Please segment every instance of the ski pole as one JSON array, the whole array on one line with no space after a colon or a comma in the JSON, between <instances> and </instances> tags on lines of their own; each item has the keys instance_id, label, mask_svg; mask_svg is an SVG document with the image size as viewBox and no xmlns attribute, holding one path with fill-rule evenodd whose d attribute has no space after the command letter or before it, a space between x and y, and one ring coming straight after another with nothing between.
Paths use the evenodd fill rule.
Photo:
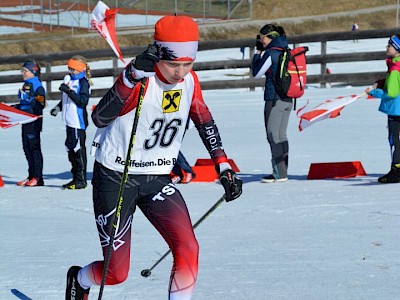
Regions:
<instances>
[{"instance_id":1,"label":"ski pole","mask_svg":"<svg viewBox=\"0 0 400 300\"><path fill-rule=\"evenodd\" d=\"M125 186L128 179L129 173L129 168L132 152L133 147L135 142L137 127L143 100L144 96L144 90L145 86L146 78L143 78L140 83L141 84L139 93L138 104L136 110L133 124L128 148L125 163L124 170L122 176L116 204L114 216L114 220L112 226L112 231L110 235L110 239L105 258L102 277L98 299L101 300L104 288L112 253L114 239L115 237L115 232L117 227L124 198L123 197Z\"/></svg>"},{"instance_id":2,"label":"ski pole","mask_svg":"<svg viewBox=\"0 0 400 300\"><path fill-rule=\"evenodd\" d=\"M197 228L215 209L219 206L221 205L221 204L225 199L225 195L223 195L204 215L193 225L193 229ZM141 275L144 277L148 277L151 275L151 271L163 260L166 258L171 251L169 248L169 250L149 269L145 269L141 271Z\"/></svg>"}]
</instances>

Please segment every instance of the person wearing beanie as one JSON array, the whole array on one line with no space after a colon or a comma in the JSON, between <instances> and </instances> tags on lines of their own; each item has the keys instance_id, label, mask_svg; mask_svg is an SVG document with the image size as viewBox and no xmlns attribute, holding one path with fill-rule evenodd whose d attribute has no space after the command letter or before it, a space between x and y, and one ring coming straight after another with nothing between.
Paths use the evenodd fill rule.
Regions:
<instances>
[{"instance_id":1,"label":"person wearing beanie","mask_svg":"<svg viewBox=\"0 0 400 300\"><path fill-rule=\"evenodd\" d=\"M66 299L71 299L72 294L77 299L87 299L90 287L102 283L103 271L107 272L105 285L116 285L126 280L129 272L133 213L138 208L166 241L173 255L173 266L171 272L168 291L168 299L181 300L191 299L195 287L198 271L199 244L195 236L187 207L181 193L171 181L169 175L177 159L188 119L193 121L205 146L214 162L225 192L225 201L232 201L242 194L242 182L231 168L222 144L218 129L210 112L203 99L200 84L196 73L192 70L198 47L199 35L198 26L194 20L185 16L164 16L155 25L154 43L130 62L119 76L111 88L100 101L92 113L92 120L98 128L93 144L96 148L92 182L94 210L104 261L95 261L83 267L77 266L71 267L67 274ZM126 164L129 177L124 183L123 202L116 215L116 205ZM114 216L118 217L114 243L110 246L110 237L113 232ZM131 137L135 137L129 162L125 161ZM112 246L108 269L103 270L108 250ZM140 112L137 119L136 111Z\"/></svg>"},{"instance_id":2,"label":"person wearing beanie","mask_svg":"<svg viewBox=\"0 0 400 300\"><path fill-rule=\"evenodd\" d=\"M64 82L60 85L59 89L62 93L62 99L55 107L50 110L51 115L56 116L61 111L63 120L66 127L66 139L65 144L68 154L68 158L72 166L71 172L73 177L71 181L63 185L62 188L73 190L86 188L87 184L87 165L86 140L86 131L88 124L88 117L86 108L88 104L90 95L91 73L86 58L80 55L74 55L67 63L69 74L64 77Z\"/></svg>"},{"instance_id":3,"label":"person wearing beanie","mask_svg":"<svg viewBox=\"0 0 400 300\"><path fill-rule=\"evenodd\" d=\"M19 186L31 187L44 185L43 174L43 157L41 147L41 135L43 119L39 118L34 121L26 124L22 124L22 140L23 148L28 164L28 177L16 183ZM24 62L21 68L21 72L24 83L22 87L18 92L19 104L13 106L23 111L38 116L42 116L45 105L45 90L40 79L40 67L34 60L29 60Z\"/></svg>"},{"instance_id":4,"label":"person wearing beanie","mask_svg":"<svg viewBox=\"0 0 400 300\"><path fill-rule=\"evenodd\" d=\"M388 173L378 178L379 183L400 183L400 34L397 34L390 37L386 49L386 53L387 57L386 62L388 69L385 79L378 80L372 87L366 89L365 92L373 97L381 99L379 111L386 114L388 117L388 137L391 153L391 167Z\"/></svg>"},{"instance_id":5,"label":"person wearing beanie","mask_svg":"<svg viewBox=\"0 0 400 300\"><path fill-rule=\"evenodd\" d=\"M265 75L264 106L264 124L268 143L269 143L271 154L272 173L261 178L261 182L267 183L284 182L288 180L289 143L287 136L287 130L290 114L293 107L293 99L278 94L275 88L276 75L281 54L288 45L285 32L283 28L274 24L267 24L261 28L256 41L256 51L252 61L252 73L255 78L260 78Z\"/></svg>"}]
</instances>

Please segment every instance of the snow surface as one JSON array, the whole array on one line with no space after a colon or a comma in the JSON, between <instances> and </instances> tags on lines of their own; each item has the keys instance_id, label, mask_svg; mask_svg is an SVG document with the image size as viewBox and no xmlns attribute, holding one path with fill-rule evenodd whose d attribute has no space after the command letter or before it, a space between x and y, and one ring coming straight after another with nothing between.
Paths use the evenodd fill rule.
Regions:
<instances>
[{"instance_id":1,"label":"snow surface","mask_svg":"<svg viewBox=\"0 0 400 300\"><path fill-rule=\"evenodd\" d=\"M399 300L400 290L400 251L399 247L400 209L399 184L383 185L377 183L377 177L389 171L390 161L385 115L376 111L380 100L359 100L346 107L338 118L326 120L299 132L295 111L291 115L288 132L290 147L289 181L285 183L267 184L259 182L262 176L271 172L269 147L265 135L263 121L263 92L260 88L252 92L245 89L204 91L204 97L218 125L228 156L234 160L244 181L243 195L235 201L221 204L195 231L200 245L199 274L193 299L231 300L298 299L316 300L359 299ZM65 191L59 187L71 178L70 167L64 147L65 129L60 116L53 118L48 112L58 101L54 99L49 101L44 113L44 127L42 135L45 187L31 188L17 187L16 182L27 176L27 163L22 149L19 126L0 131L0 169L5 185L0 191L0 232L2 239L0 246L0 300L14 300L11 289L17 289L35 300L64 299L65 278L67 270L71 265L83 265L102 258L92 210L91 185L85 190ZM134 217L130 276L125 283L115 286L106 286L103 299L166 299L171 265L171 255L158 265L148 278L141 277L140 270L151 267L169 248L138 209ZM178 185L185 198L194 224L221 196L224 190L218 182ZM307 180L310 163L360 161L368 175L347 179ZM298 109L308 100L316 104L326 99L362 93L366 87L349 87L322 89L311 86L297 103ZM202 142L193 128L187 133L182 149L192 166L198 158L209 158ZM339 50L375 51L384 49L386 39L369 41L332 43ZM216 51L199 52L199 59L215 58ZM91 123L87 131L88 147L95 133L95 126ZM240 56L238 49L224 50L225 58ZM111 83L94 79L96 88L109 87ZM350 64L342 64L335 72L347 72ZM91 300L98 297L98 286L91 289ZM93 159L89 156L88 175L91 180ZM9 94L10 85L1 86L2 94ZM385 62L381 61L377 70L385 71ZM213 71L216 79L225 76ZM99 99L94 97L89 104L96 104Z\"/></svg>"}]
</instances>

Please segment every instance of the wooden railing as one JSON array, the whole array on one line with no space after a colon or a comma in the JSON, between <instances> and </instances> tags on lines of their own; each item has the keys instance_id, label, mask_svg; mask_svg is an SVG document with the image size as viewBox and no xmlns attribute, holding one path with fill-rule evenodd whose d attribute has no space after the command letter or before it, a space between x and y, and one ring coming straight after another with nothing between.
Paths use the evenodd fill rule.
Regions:
<instances>
[{"instance_id":1,"label":"wooden railing","mask_svg":"<svg viewBox=\"0 0 400 300\"><path fill-rule=\"evenodd\" d=\"M385 71L380 72L356 73L349 68L349 72L342 74L326 74L326 67L328 63L336 63L381 60L385 60L385 51L341 54L327 54L327 41L382 38L388 37L396 32L396 29L387 29L383 30L376 30L352 32L336 32L289 36L288 40L290 44L304 44L315 42L321 42L321 55L307 55L307 64L320 64L320 74L307 76L307 83L318 83L322 86L330 82L340 82L353 85L365 85L385 76ZM44 66L42 70L42 80L45 84L48 99L60 99L60 92L51 90L51 82L55 80L62 80L66 72L52 72L52 64L57 63L65 63L71 56L79 54L90 60L110 59L112 56L113 68L97 69L92 70L92 77L117 77L123 69L118 67L117 60L111 49L101 49L99 50L80 50L57 53L47 53L41 54L0 57L0 64L20 64L29 59L34 59ZM203 90L212 89L253 88L264 86L264 78L256 79L249 77L249 79L206 81L201 82ZM233 48L249 48L250 58L254 53L255 39L206 41L199 43L199 51ZM194 64L194 71L241 68L250 70L251 58L241 60L233 60L198 62ZM125 57L133 57L145 50L145 46L123 47L121 51ZM21 75L2 75L0 79L0 84L21 82ZM0 99L5 102L17 102L17 95L3 95ZM93 89L91 97L101 97L109 89Z\"/></svg>"}]
</instances>

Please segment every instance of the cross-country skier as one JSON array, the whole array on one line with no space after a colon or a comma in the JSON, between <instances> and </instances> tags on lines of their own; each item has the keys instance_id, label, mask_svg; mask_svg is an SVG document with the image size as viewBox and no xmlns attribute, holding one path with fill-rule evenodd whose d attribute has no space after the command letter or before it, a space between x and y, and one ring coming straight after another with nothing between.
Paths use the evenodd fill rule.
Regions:
<instances>
[{"instance_id":1,"label":"cross-country skier","mask_svg":"<svg viewBox=\"0 0 400 300\"><path fill-rule=\"evenodd\" d=\"M211 114L203 99L199 81L192 67L197 52L199 35L198 26L191 18L183 16L167 16L160 19L155 26L154 44L130 62L107 93L100 101L92 115L93 122L98 128L99 138L92 180L94 211L103 254L106 256L114 221L117 198L125 163L125 159L132 130L135 112L138 108L141 80L145 78L146 85L138 122L129 170L129 177L125 185L122 207L118 212L119 217L105 284L110 285L118 284L126 280L130 266L131 228L133 215L137 206L163 237L172 251L174 261L170 277L169 298L177 300L191 299L197 279L199 246L195 237L187 207L181 194L171 182L169 175L179 151L188 118L192 119L220 175L220 180L225 192L226 200L230 201L240 196L242 192L242 182L231 168L223 148L218 130ZM67 276L66 299L87 299L91 285L101 285L104 261L95 261L83 267L74 266L69 269Z\"/></svg>"}]
</instances>

